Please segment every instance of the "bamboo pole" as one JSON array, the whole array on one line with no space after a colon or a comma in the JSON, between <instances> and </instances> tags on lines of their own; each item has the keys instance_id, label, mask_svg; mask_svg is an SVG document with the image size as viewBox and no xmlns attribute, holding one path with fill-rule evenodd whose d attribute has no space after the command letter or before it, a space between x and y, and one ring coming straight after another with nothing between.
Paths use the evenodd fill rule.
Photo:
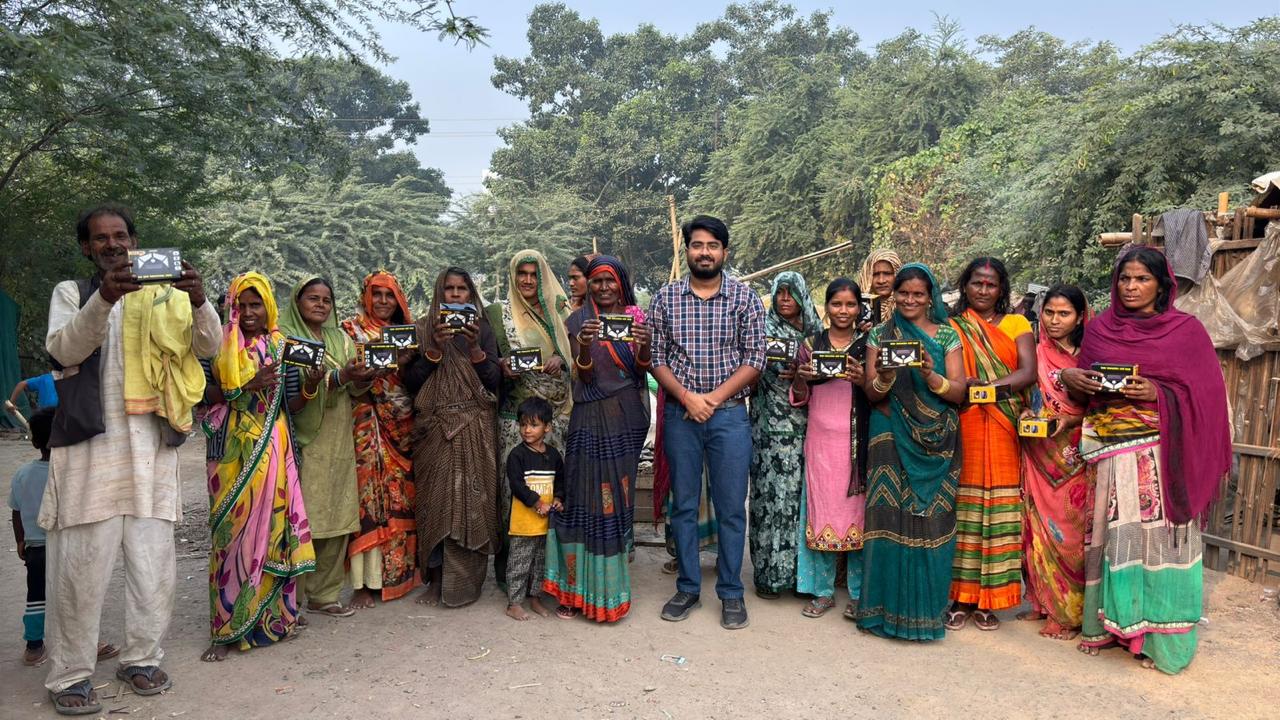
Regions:
<instances>
[{"instance_id":1,"label":"bamboo pole","mask_svg":"<svg viewBox=\"0 0 1280 720\"><path fill-rule=\"evenodd\" d=\"M681 235L677 220L676 205L675 195L666 195L669 213L669 219L673 246L673 254L671 271L669 277L669 281L675 282L680 276L680 259Z\"/></svg>"},{"instance_id":2,"label":"bamboo pole","mask_svg":"<svg viewBox=\"0 0 1280 720\"><path fill-rule=\"evenodd\" d=\"M742 282L748 282L789 267L845 250L852 249L854 242L850 241L796 257L741 277L737 279Z\"/></svg>"}]
</instances>

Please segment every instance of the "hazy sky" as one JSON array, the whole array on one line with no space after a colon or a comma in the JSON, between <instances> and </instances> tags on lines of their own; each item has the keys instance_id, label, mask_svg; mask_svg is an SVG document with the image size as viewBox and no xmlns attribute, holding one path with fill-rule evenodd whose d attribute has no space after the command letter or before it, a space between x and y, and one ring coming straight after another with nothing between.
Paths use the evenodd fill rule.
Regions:
<instances>
[{"instance_id":1,"label":"hazy sky","mask_svg":"<svg viewBox=\"0 0 1280 720\"><path fill-rule=\"evenodd\" d=\"M490 81L495 55L522 57L528 53L527 16L537 2L505 0L456 0L457 12L473 16L492 33L487 45L471 50L396 26L380 27L385 46L398 60L383 70L393 77L408 81L432 130L413 148L424 165L441 168L449 185L459 194L478 191L492 151L502 145L494 130L521 120L527 115L524 103L495 89ZM969 39L985 34L1007 35L1032 25L1067 40L1109 40L1128 53L1182 24L1222 23L1234 27L1268 14L1280 13L1280 0L1251 3L1212 3L1201 0L1128 1L1122 0L1077 0L1060 4L1001 0L978 2L935 0L931 3L898 2L815 2L792 0L801 13L834 8L834 23L852 28L866 49L911 27L927 31L933 25L935 13L958 19ZM629 31L647 21L667 33L685 34L697 24L719 17L727 3L692 0L647 0L643 2L566 0L581 16L597 18L605 35Z\"/></svg>"}]
</instances>

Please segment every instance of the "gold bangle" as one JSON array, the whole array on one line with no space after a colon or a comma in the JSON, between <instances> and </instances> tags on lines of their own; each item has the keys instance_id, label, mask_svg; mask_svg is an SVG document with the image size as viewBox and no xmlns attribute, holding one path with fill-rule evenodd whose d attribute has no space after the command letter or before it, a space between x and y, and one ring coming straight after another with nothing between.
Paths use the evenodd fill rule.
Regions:
<instances>
[{"instance_id":1,"label":"gold bangle","mask_svg":"<svg viewBox=\"0 0 1280 720\"><path fill-rule=\"evenodd\" d=\"M444 357L442 352L437 355L434 358L429 351L424 350L423 354L424 358L433 363L440 363Z\"/></svg>"},{"instance_id":2,"label":"gold bangle","mask_svg":"<svg viewBox=\"0 0 1280 720\"><path fill-rule=\"evenodd\" d=\"M893 384L891 383L886 385L882 383L880 377L877 375L872 382L872 388L876 391L883 394L887 394L892 390Z\"/></svg>"},{"instance_id":3,"label":"gold bangle","mask_svg":"<svg viewBox=\"0 0 1280 720\"><path fill-rule=\"evenodd\" d=\"M580 362L578 357L575 356L574 361L574 365L580 370L589 370L593 368L594 363L594 359L588 359L587 363L584 364Z\"/></svg>"},{"instance_id":4,"label":"gold bangle","mask_svg":"<svg viewBox=\"0 0 1280 720\"><path fill-rule=\"evenodd\" d=\"M951 385L948 379L944 376L940 376L942 379L942 384L936 389L931 388L931 391L938 395L944 395L950 390Z\"/></svg>"},{"instance_id":5,"label":"gold bangle","mask_svg":"<svg viewBox=\"0 0 1280 720\"><path fill-rule=\"evenodd\" d=\"M301 388L301 395L303 399L308 400L312 400L318 395L318 386L315 391L308 393L307 388L305 382Z\"/></svg>"}]
</instances>

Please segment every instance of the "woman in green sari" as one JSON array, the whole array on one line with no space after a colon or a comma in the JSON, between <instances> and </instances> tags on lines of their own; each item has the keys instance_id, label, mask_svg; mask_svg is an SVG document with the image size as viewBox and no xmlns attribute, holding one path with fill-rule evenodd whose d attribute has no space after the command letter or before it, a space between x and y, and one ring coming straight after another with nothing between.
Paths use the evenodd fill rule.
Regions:
<instances>
[{"instance_id":1,"label":"woman in green sari","mask_svg":"<svg viewBox=\"0 0 1280 720\"><path fill-rule=\"evenodd\" d=\"M871 412L863 555L864 573L862 594L853 612L860 629L885 637L925 641L944 637L944 615L948 606L956 532L955 497L960 470L958 406L966 390L960 339L947 320L947 312L937 282L927 267L916 263L905 265L897 274L893 284L895 309L888 321L872 329L868 337L866 393L874 408ZM881 367L879 350L892 340L915 340L922 345L921 367L896 369Z\"/></svg>"},{"instance_id":2,"label":"woman in green sari","mask_svg":"<svg viewBox=\"0 0 1280 720\"><path fill-rule=\"evenodd\" d=\"M357 363L354 343L336 322L333 291L327 279L311 276L295 286L280 322L281 331L287 335L324 342L324 370L300 370L301 394L307 401L303 409L292 414L295 442L300 452L299 469L302 492L308 511L316 557L316 571L305 578L302 584L309 611L335 617L348 617L355 611L338 600L344 583L348 540L359 527L359 520L351 396L366 393L372 374Z\"/></svg>"},{"instance_id":3,"label":"woman in green sari","mask_svg":"<svg viewBox=\"0 0 1280 720\"><path fill-rule=\"evenodd\" d=\"M749 538L755 593L763 599L776 599L782 591L795 589L797 574L797 529L804 470L803 448L807 424L807 409L791 405L789 393L797 362L794 356L790 361L768 363L753 392L749 409L753 442L753 453L749 502ZM797 347L807 337L821 333L824 329L803 277L798 272L786 271L776 276L773 282L770 307L766 315L766 334L768 338L794 341Z\"/></svg>"}]
</instances>

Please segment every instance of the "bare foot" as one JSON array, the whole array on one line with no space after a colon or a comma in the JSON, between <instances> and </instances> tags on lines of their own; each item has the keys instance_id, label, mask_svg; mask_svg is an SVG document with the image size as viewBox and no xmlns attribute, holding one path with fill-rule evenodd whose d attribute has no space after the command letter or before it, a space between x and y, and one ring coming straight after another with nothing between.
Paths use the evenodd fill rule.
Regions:
<instances>
[{"instance_id":1,"label":"bare foot","mask_svg":"<svg viewBox=\"0 0 1280 720\"><path fill-rule=\"evenodd\" d=\"M1101 648L1095 646L1091 646L1081 643L1076 647L1080 652L1090 656L1098 656Z\"/></svg>"},{"instance_id":2,"label":"bare foot","mask_svg":"<svg viewBox=\"0 0 1280 720\"><path fill-rule=\"evenodd\" d=\"M1142 667L1148 669L1155 669L1155 665L1154 661L1150 658L1145 656L1138 656L1141 662Z\"/></svg>"},{"instance_id":3,"label":"bare foot","mask_svg":"<svg viewBox=\"0 0 1280 720\"><path fill-rule=\"evenodd\" d=\"M1018 613L1015 618L1020 621L1041 621L1046 619L1048 615L1032 610L1029 610Z\"/></svg>"},{"instance_id":4,"label":"bare foot","mask_svg":"<svg viewBox=\"0 0 1280 720\"><path fill-rule=\"evenodd\" d=\"M505 614L515 620L520 621L527 621L529 617L522 607L518 605L508 605Z\"/></svg>"},{"instance_id":5,"label":"bare foot","mask_svg":"<svg viewBox=\"0 0 1280 720\"><path fill-rule=\"evenodd\" d=\"M373 593L366 589L354 589L349 606L356 609L365 609L374 607L375 601Z\"/></svg>"},{"instance_id":6,"label":"bare foot","mask_svg":"<svg viewBox=\"0 0 1280 720\"><path fill-rule=\"evenodd\" d=\"M551 613L542 603L538 597L530 597L530 609L541 617L549 617Z\"/></svg>"},{"instance_id":7,"label":"bare foot","mask_svg":"<svg viewBox=\"0 0 1280 720\"><path fill-rule=\"evenodd\" d=\"M424 589L419 595L416 601L419 604L429 606L439 606L441 597L441 591L438 583L433 583Z\"/></svg>"},{"instance_id":8,"label":"bare foot","mask_svg":"<svg viewBox=\"0 0 1280 720\"><path fill-rule=\"evenodd\" d=\"M1077 629L1065 627L1053 619L1046 619L1045 624L1038 633L1042 636L1050 639L1061 640L1072 640L1080 634Z\"/></svg>"},{"instance_id":9,"label":"bare foot","mask_svg":"<svg viewBox=\"0 0 1280 720\"><path fill-rule=\"evenodd\" d=\"M220 662L225 659L229 651L229 646L225 645L219 645L213 644L199 658L205 662Z\"/></svg>"}]
</instances>

